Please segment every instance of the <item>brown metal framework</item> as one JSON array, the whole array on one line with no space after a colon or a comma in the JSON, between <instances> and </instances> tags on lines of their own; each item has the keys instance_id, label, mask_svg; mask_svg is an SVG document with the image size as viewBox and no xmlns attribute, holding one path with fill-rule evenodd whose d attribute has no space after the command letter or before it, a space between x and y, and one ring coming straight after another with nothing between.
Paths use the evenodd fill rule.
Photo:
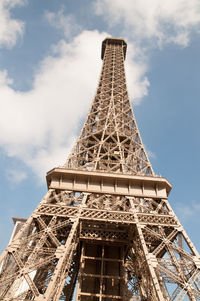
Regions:
<instances>
[{"instance_id":1,"label":"brown metal framework","mask_svg":"<svg viewBox=\"0 0 200 301\"><path fill-rule=\"evenodd\" d=\"M64 167L54 169L47 173L48 192L35 210L16 234L0 258L0 300L8 301L15 300L55 301L60 300L103 301L118 300L147 301L200 300L200 260L199 255L167 201L171 186L167 180L154 174L143 145L129 101L125 80L124 63L127 45L123 39L108 38L103 41L102 48L103 66L96 94L80 135Z\"/></svg>"}]
</instances>

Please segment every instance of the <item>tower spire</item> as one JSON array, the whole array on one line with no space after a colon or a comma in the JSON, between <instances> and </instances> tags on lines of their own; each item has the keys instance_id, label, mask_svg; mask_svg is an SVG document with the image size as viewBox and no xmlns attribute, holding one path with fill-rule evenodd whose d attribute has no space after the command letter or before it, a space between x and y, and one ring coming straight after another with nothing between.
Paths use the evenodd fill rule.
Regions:
<instances>
[{"instance_id":1,"label":"tower spire","mask_svg":"<svg viewBox=\"0 0 200 301\"><path fill-rule=\"evenodd\" d=\"M67 168L97 171L103 171L139 175L144 174L149 175L153 174L153 170L144 148L132 109L128 95L125 76L124 63L127 45L123 39L107 38L102 43L101 57L103 60L103 64L100 78L96 94L92 103L92 105L78 139L65 165Z\"/></svg>"}]
</instances>

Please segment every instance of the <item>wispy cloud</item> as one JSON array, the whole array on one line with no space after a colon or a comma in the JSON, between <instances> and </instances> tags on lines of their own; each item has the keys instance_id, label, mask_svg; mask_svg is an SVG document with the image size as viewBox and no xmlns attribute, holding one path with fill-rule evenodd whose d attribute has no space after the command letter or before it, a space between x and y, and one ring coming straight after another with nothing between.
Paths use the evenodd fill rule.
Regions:
<instances>
[{"instance_id":1,"label":"wispy cloud","mask_svg":"<svg viewBox=\"0 0 200 301\"><path fill-rule=\"evenodd\" d=\"M18 184L27 178L27 175L25 171L13 169L7 169L6 172L6 176L9 181L15 184Z\"/></svg>"},{"instance_id":2,"label":"wispy cloud","mask_svg":"<svg viewBox=\"0 0 200 301\"><path fill-rule=\"evenodd\" d=\"M14 19L11 15L11 10L16 6L20 6L25 5L27 1L25 0L1 0L0 3L0 23L1 21L0 28L0 47L5 47L9 48L13 47L16 43L17 39L23 35L24 31L24 22L20 20L16 19Z\"/></svg>"},{"instance_id":3,"label":"wispy cloud","mask_svg":"<svg viewBox=\"0 0 200 301\"><path fill-rule=\"evenodd\" d=\"M189 44L191 35L194 31L199 32L200 26L200 4L199 0L170 0L166 1L154 0L134 0L136 1L128 0L124 1L118 0L97 0L95 3L95 8L96 14L104 16L105 19L111 28L121 23L124 29L123 33L136 41L141 42L145 40L145 44L149 41L151 45L162 47L164 44L173 43L186 47ZM154 43L151 43L153 39Z\"/></svg>"},{"instance_id":4,"label":"wispy cloud","mask_svg":"<svg viewBox=\"0 0 200 301\"><path fill-rule=\"evenodd\" d=\"M184 221L188 219L195 218L199 218L200 210L200 202L195 201L191 201L191 202L187 204L181 203L176 204L175 209L176 212L179 217L180 217L181 221Z\"/></svg>"},{"instance_id":5,"label":"wispy cloud","mask_svg":"<svg viewBox=\"0 0 200 301\"><path fill-rule=\"evenodd\" d=\"M145 145L144 146L146 151L149 158L152 159L156 159L156 154L152 151Z\"/></svg>"},{"instance_id":6,"label":"wispy cloud","mask_svg":"<svg viewBox=\"0 0 200 301\"><path fill-rule=\"evenodd\" d=\"M74 15L70 14L65 14L64 9L64 7L61 7L57 12L47 11L46 11L44 15L45 19L49 22L49 24L56 28L61 32L63 32L66 38L70 38L76 34L81 31L81 27L77 22Z\"/></svg>"}]
</instances>

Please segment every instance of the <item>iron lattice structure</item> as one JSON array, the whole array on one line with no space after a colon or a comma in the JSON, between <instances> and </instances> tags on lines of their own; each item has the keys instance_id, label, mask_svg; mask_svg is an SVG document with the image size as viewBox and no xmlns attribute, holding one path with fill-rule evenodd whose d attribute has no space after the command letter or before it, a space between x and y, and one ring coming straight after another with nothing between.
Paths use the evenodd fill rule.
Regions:
<instances>
[{"instance_id":1,"label":"iron lattice structure","mask_svg":"<svg viewBox=\"0 0 200 301\"><path fill-rule=\"evenodd\" d=\"M39 205L15 235L8 247L2 254L0 260L0 300L8 301L17 300L54 301L59 300L104 301L115 300L150 301L177 300L200 300L200 264L199 255L167 201L171 186L167 180L154 174L143 145L129 101L125 80L124 63L127 45L123 39L108 38L103 41L102 48L103 66L96 94L80 135L64 167L54 169L47 173L48 192Z\"/></svg>"}]
</instances>

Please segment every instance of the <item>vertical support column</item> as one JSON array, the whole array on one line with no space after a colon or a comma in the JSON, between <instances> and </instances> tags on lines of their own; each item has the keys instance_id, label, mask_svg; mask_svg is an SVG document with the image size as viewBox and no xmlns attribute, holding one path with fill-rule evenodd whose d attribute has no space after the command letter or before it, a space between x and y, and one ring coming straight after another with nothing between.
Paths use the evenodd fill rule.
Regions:
<instances>
[{"instance_id":1,"label":"vertical support column","mask_svg":"<svg viewBox=\"0 0 200 301\"><path fill-rule=\"evenodd\" d=\"M23 236L23 235L27 229L28 229L31 224L33 220L34 215L34 211L33 213L27 220L19 231L15 236L14 238L0 256L0 266L1 268L2 261L5 259L9 252L10 251L18 248L20 244L20 240ZM50 189L46 194L39 205L39 206L47 200L52 192L52 189ZM1 273L1 269L0 267L0 271Z\"/></svg>"},{"instance_id":2,"label":"vertical support column","mask_svg":"<svg viewBox=\"0 0 200 301\"><path fill-rule=\"evenodd\" d=\"M104 244L102 247L101 265L100 278L100 294L99 301L102 301L103 287L103 277L104 263Z\"/></svg>"},{"instance_id":3,"label":"vertical support column","mask_svg":"<svg viewBox=\"0 0 200 301\"><path fill-rule=\"evenodd\" d=\"M64 285L67 275L68 275L71 264L73 257L73 251L74 253L76 246L77 248L77 233L79 224L79 220L81 213L82 208L85 204L87 199L88 193L85 193L82 202L79 207L79 213L74 222L66 242L64 246L58 247L57 252L58 260L59 258L57 265L51 278L51 280L45 293L40 299L34 299L37 301L43 300L47 300L58 301Z\"/></svg>"},{"instance_id":4,"label":"vertical support column","mask_svg":"<svg viewBox=\"0 0 200 301\"><path fill-rule=\"evenodd\" d=\"M121 265L120 266L120 277L124 278L123 279L122 284L120 282L120 288L121 292L120 292L122 296L122 300L125 300L127 288L126 290L126 277L124 265L124 259L125 255L124 252L124 248L122 245L120 252Z\"/></svg>"},{"instance_id":5,"label":"vertical support column","mask_svg":"<svg viewBox=\"0 0 200 301\"><path fill-rule=\"evenodd\" d=\"M77 218L73 225L67 240L60 253L59 260L55 269L54 273L51 278L51 280L45 293L42 299L34 299L38 301L41 300L50 300L55 301L59 300L61 291L62 291L65 280L67 275L69 271L69 266L70 268L72 258L69 257L72 246L72 243L75 238L79 222L79 218ZM67 274L66 272L67 269Z\"/></svg>"},{"instance_id":6,"label":"vertical support column","mask_svg":"<svg viewBox=\"0 0 200 301\"><path fill-rule=\"evenodd\" d=\"M145 241L142 231L142 227L139 222L138 219L137 214L135 209L135 205L132 199L130 197L129 199L131 207L131 211L133 212L136 223L136 227L138 232L139 237L143 252L145 257L153 284L155 288L156 293L158 298L158 301L166 301L162 293L157 276L154 269L155 265L152 261L151 255L148 251Z\"/></svg>"},{"instance_id":7,"label":"vertical support column","mask_svg":"<svg viewBox=\"0 0 200 301\"><path fill-rule=\"evenodd\" d=\"M159 301L166 301L164 297L163 296L158 280L157 276L155 272L154 265L153 265L151 257L146 246L145 240L142 232L142 228L140 224L139 226L139 222L137 222L136 225L140 240L144 254L149 270L150 274L152 278L153 285L154 285L157 296Z\"/></svg>"},{"instance_id":8,"label":"vertical support column","mask_svg":"<svg viewBox=\"0 0 200 301\"><path fill-rule=\"evenodd\" d=\"M84 263L85 248L85 244L83 243L81 252L80 263L80 268L78 278L77 290L76 297L76 301L82 300L80 299L80 295L82 284L82 273L84 269L85 261Z\"/></svg>"}]
</instances>

